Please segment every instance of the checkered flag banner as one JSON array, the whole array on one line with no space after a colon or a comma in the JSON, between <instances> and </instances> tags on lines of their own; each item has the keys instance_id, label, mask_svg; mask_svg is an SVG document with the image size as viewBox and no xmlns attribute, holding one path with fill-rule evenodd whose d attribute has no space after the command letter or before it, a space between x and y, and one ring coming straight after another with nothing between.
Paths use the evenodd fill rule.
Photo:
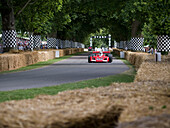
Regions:
<instances>
[{"instance_id":1,"label":"checkered flag banner","mask_svg":"<svg viewBox=\"0 0 170 128\"><path fill-rule=\"evenodd\" d=\"M56 44L58 47L57 43L59 43L58 40L59 39L54 38L47 38L47 47L50 48L56 48Z\"/></svg>"},{"instance_id":2,"label":"checkered flag banner","mask_svg":"<svg viewBox=\"0 0 170 128\"><path fill-rule=\"evenodd\" d=\"M33 35L33 38L34 48L40 48L41 42L41 36L39 35Z\"/></svg>"},{"instance_id":3,"label":"checkered flag banner","mask_svg":"<svg viewBox=\"0 0 170 128\"><path fill-rule=\"evenodd\" d=\"M60 47L62 50L63 46L63 42L64 41L60 40Z\"/></svg>"},{"instance_id":4,"label":"checkered flag banner","mask_svg":"<svg viewBox=\"0 0 170 128\"><path fill-rule=\"evenodd\" d=\"M126 42L127 48L129 50L131 50L131 42L129 41Z\"/></svg>"},{"instance_id":5,"label":"checkered flag banner","mask_svg":"<svg viewBox=\"0 0 170 128\"><path fill-rule=\"evenodd\" d=\"M5 48L16 48L17 47L16 42L16 30L7 30L2 32L2 37L3 43Z\"/></svg>"},{"instance_id":6,"label":"checkered flag banner","mask_svg":"<svg viewBox=\"0 0 170 128\"><path fill-rule=\"evenodd\" d=\"M72 41L72 48L76 48L76 43Z\"/></svg>"},{"instance_id":7,"label":"checkered flag banner","mask_svg":"<svg viewBox=\"0 0 170 128\"><path fill-rule=\"evenodd\" d=\"M70 41L71 45L71 48L73 48L73 41Z\"/></svg>"},{"instance_id":8,"label":"checkered flag banner","mask_svg":"<svg viewBox=\"0 0 170 128\"><path fill-rule=\"evenodd\" d=\"M63 47L64 48L66 48L66 41L64 40L62 41Z\"/></svg>"},{"instance_id":9,"label":"checkered flag banner","mask_svg":"<svg viewBox=\"0 0 170 128\"><path fill-rule=\"evenodd\" d=\"M30 35L29 36L29 46L31 51L33 51L34 45L34 39L32 34Z\"/></svg>"},{"instance_id":10,"label":"checkered flag banner","mask_svg":"<svg viewBox=\"0 0 170 128\"><path fill-rule=\"evenodd\" d=\"M127 42L125 41L123 41L123 49L126 49L127 47Z\"/></svg>"},{"instance_id":11,"label":"checkered flag banner","mask_svg":"<svg viewBox=\"0 0 170 128\"><path fill-rule=\"evenodd\" d=\"M119 46L121 45L119 44L121 43L117 42L117 48L121 48Z\"/></svg>"},{"instance_id":12,"label":"checkered flag banner","mask_svg":"<svg viewBox=\"0 0 170 128\"><path fill-rule=\"evenodd\" d=\"M117 43L118 42L114 41L114 48L117 48Z\"/></svg>"},{"instance_id":13,"label":"checkered flag banner","mask_svg":"<svg viewBox=\"0 0 170 128\"><path fill-rule=\"evenodd\" d=\"M56 39L56 44L59 48L60 40L59 39Z\"/></svg>"},{"instance_id":14,"label":"checkered flag banner","mask_svg":"<svg viewBox=\"0 0 170 128\"><path fill-rule=\"evenodd\" d=\"M70 48L71 47L70 42L69 40L65 40L65 48Z\"/></svg>"},{"instance_id":15,"label":"checkered flag banner","mask_svg":"<svg viewBox=\"0 0 170 128\"><path fill-rule=\"evenodd\" d=\"M124 43L124 41L120 41L119 48L122 49L123 49Z\"/></svg>"},{"instance_id":16,"label":"checkered flag banner","mask_svg":"<svg viewBox=\"0 0 170 128\"><path fill-rule=\"evenodd\" d=\"M157 41L157 51L164 51L169 52L170 50L170 39L168 35L160 35L162 36L158 36Z\"/></svg>"},{"instance_id":17,"label":"checkered flag banner","mask_svg":"<svg viewBox=\"0 0 170 128\"><path fill-rule=\"evenodd\" d=\"M139 51L143 51L144 47L143 46L144 38L131 38L131 42L130 40L131 44L131 50Z\"/></svg>"}]
</instances>

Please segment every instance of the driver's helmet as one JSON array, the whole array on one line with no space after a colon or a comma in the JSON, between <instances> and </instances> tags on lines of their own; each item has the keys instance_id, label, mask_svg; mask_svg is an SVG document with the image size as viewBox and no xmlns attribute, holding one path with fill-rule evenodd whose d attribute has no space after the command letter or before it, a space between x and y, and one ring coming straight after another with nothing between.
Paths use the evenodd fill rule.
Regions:
<instances>
[{"instance_id":1,"label":"driver's helmet","mask_svg":"<svg viewBox=\"0 0 170 128\"><path fill-rule=\"evenodd\" d=\"M100 53L101 57L103 54L103 50L101 48Z\"/></svg>"}]
</instances>

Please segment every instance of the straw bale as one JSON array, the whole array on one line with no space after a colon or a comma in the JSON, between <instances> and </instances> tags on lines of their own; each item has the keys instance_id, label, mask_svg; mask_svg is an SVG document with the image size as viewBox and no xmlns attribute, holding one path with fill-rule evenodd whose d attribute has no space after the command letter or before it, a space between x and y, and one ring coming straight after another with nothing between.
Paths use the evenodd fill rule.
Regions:
<instances>
[{"instance_id":1,"label":"straw bale","mask_svg":"<svg viewBox=\"0 0 170 128\"><path fill-rule=\"evenodd\" d=\"M72 54L72 50L70 48L69 51L69 55Z\"/></svg>"},{"instance_id":2,"label":"straw bale","mask_svg":"<svg viewBox=\"0 0 170 128\"><path fill-rule=\"evenodd\" d=\"M158 116L150 116L144 117L138 120L130 122L126 122L126 123L119 124L119 126L115 128L169 128L170 126L170 114L162 114Z\"/></svg>"},{"instance_id":3,"label":"straw bale","mask_svg":"<svg viewBox=\"0 0 170 128\"><path fill-rule=\"evenodd\" d=\"M69 49L65 49L65 55L69 55Z\"/></svg>"},{"instance_id":4,"label":"straw bale","mask_svg":"<svg viewBox=\"0 0 170 128\"><path fill-rule=\"evenodd\" d=\"M140 68L137 72L137 74L135 78L135 81L156 81L169 82L170 84L170 62L146 62L142 63L142 64Z\"/></svg>"},{"instance_id":5,"label":"straw bale","mask_svg":"<svg viewBox=\"0 0 170 128\"><path fill-rule=\"evenodd\" d=\"M129 61L130 63L134 65L137 70L139 69L141 64L146 61L150 60L154 60L154 56L150 54L146 53L136 52L125 52L125 59Z\"/></svg>"},{"instance_id":6,"label":"straw bale","mask_svg":"<svg viewBox=\"0 0 170 128\"><path fill-rule=\"evenodd\" d=\"M1 55L0 58L0 71L14 70L15 69L22 67L22 66L26 66L25 61L25 59L23 55L19 54L3 54L5 55Z\"/></svg>"},{"instance_id":7,"label":"straw bale","mask_svg":"<svg viewBox=\"0 0 170 128\"><path fill-rule=\"evenodd\" d=\"M38 53L36 52L27 52L22 54L25 56L26 60L26 65L30 65L38 62L38 58L35 57L38 57Z\"/></svg>"},{"instance_id":8,"label":"straw bale","mask_svg":"<svg viewBox=\"0 0 170 128\"><path fill-rule=\"evenodd\" d=\"M94 91L91 92L89 88L84 90L72 91L63 92L55 96L39 96L31 100L27 100L15 101L5 102L0 104L0 118L0 127L3 128L17 128L44 128L48 127L49 128L69 128L73 127L80 128L84 127L89 128L103 128L108 127L115 126L119 116L122 109L120 106L115 106L111 103L113 102L111 97L99 95Z\"/></svg>"},{"instance_id":9,"label":"straw bale","mask_svg":"<svg viewBox=\"0 0 170 128\"><path fill-rule=\"evenodd\" d=\"M72 48L72 54L75 54L77 52L76 49L77 48Z\"/></svg>"},{"instance_id":10,"label":"straw bale","mask_svg":"<svg viewBox=\"0 0 170 128\"><path fill-rule=\"evenodd\" d=\"M41 61L46 61L50 59L54 59L55 57L55 51L57 50L52 49L47 49L38 51L30 52L21 52L17 54L7 53L1 55L0 58L0 72L2 71L6 71L21 68L19 67L23 67L29 65L34 64ZM68 55L74 53L78 52L79 51L79 49L74 48L76 49L62 49L58 50L60 52L60 56ZM80 48L80 52L81 50Z\"/></svg>"},{"instance_id":11,"label":"straw bale","mask_svg":"<svg viewBox=\"0 0 170 128\"><path fill-rule=\"evenodd\" d=\"M54 128L61 127L66 128L75 127L80 128L84 127L89 128L99 128L114 127L119 118L119 123L134 121L146 116L155 116L160 115L163 113L170 114L170 104L169 100L170 92L170 83L152 82L137 82L135 83L114 83L110 86L106 87L102 87L90 89L90 88L68 91L62 92L54 96L42 95L35 97L37 98L26 100L5 102L0 104L0 124L1 128L8 127L12 128L16 127L19 128L23 127L28 128L34 127L39 128L39 127L43 128L47 127L51 128L56 127Z\"/></svg>"},{"instance_id":12,"label":"straw bale","mask_svg":"<svg viewBox=\"0 0 170 128\"><path fill-rule=\"evenodd\" d=\"M0 71L5 71L6 70L7 72L8 68L8 63L7 56L1 55L0 58Z\"/></svg>"},{"instance_id":13,"label":"straw bale","mask_svg":"<svg viewBox=\"0 0 170 128\"><path fill-rule=\"evenodd\" d=\"M61 49L59 50L60 56L60 57L64 56L63 52L63 48L61 51Z\"/></svg>"}]
</instances>

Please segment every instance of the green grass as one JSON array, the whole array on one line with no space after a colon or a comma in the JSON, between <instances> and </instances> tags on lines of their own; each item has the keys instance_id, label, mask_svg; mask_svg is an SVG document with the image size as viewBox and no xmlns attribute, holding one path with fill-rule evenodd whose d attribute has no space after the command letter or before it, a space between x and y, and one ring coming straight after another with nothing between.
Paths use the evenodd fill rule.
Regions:
<instances>
[{"instance_id":1,"label":"green grass","mask_svg":"<svg viewBox=\"0 0 170 128\"><path fill-rule=\"evenodd\" d=\"M79 89L88 87L89 88L94 88L104 86L108 86L112 83L114 82L118 82L119 83L124 82L128 83L129 82L133 82L136 74L136 72L133 67L128 61L124 60L123 60L130 68L129 70L123 73L116 75L109 76L95 79L82 81L73 83L62 84L57 86L44 87L40 88L35 88L22 90L4 91L0 91L0 102L2 102L12 100L17 100L33 98L38 95L43 94L54 95L58 93L63 91L70 90Z\"/></svg>"},{"instance_id":2,"label":"green grass","mask_svg":"<svg viewBox=\"0 0 170 128\"><path fill-rule=\"evenodd\" d=\"M25 67L20 68L15 70L7 71L0 72L0 74L5 73L9 73L23 71L34 69L39 68L45 66L47 66L56 62L69 58L74 55L82 54L80 53L75 53L77 54L68 55L58 58L49 60L47 61L39 62L35 64L29 65Z\"/></svg>"}]
</instances>

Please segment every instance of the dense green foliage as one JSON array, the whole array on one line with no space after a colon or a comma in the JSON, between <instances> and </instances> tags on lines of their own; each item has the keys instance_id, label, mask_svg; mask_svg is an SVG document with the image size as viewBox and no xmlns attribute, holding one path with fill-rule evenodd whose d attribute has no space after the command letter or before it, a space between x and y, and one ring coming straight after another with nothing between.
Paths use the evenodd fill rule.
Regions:
<instances>
[{"instance_id":1,"label":"dense green foliage","mask_svg":"<svg viewBox=\"0 0 170 128\"><path fill-rule=\"evenodd\" d=\"M170 26L169 5L170 5L169 0L120 0L42 0L9 0L12 4L14 9L16 22L16 27L17 31L26 32L31 32L37 34L46 35L63 39L67 39L84 43L88 41L91 33L99 32L103 28L107 29L107 32L103 34L112 34L112 40L120 41L123 40L128 40L132 37L136 36L140 37L142 36L146 39L145 42L147 44L156 45L156 41L157 35L169 35L170 30ZM1 9L5 7L2 7L0 2Z\"/></svg>"}]
</instances>

